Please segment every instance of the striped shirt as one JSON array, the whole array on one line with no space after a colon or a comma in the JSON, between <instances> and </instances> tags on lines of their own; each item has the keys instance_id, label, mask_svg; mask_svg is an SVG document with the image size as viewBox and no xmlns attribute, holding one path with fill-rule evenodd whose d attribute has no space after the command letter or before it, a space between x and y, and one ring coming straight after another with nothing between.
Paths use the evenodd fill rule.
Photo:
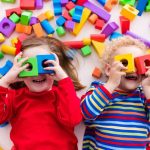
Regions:
<instances>
[{"instance_id":1,"label":"striped shirt","mask_svg":"<svg viewBox=\"0 0 150 150\"><path fill-rule=\"evenodd\" d=\"M83 150L142 150L146 149L146 145L148 141L149 126L149 122L148 120L149 116L150 100L146 100L142 92L141 88L137 88L136 90L129 93L120 91L115 91L114 93L110 94L108 90L104 87L102 83L96 81L91 84L91 86L85 95L82 96L81 107L82 112L85 120L84 121L86 128L83 144Z\"/></svg>"}]
</instances>

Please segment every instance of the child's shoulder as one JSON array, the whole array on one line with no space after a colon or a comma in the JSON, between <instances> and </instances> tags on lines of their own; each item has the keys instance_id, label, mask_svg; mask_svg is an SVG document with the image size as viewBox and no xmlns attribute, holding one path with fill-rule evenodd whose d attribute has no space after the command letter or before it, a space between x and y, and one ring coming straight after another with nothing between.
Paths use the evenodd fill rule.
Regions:
<instances>
[{"instance_id":1,"label":"child's shoulder","mask_svg":"<svg viewBox=\"0 0 150 150\"><path fill-rule=\"evenodd\" d=\"M98 87L96 86L104 85L104 82L100 81L96 81L98 80L94 81L91 83L91 86Z\"/></svg>"}]
</instances>

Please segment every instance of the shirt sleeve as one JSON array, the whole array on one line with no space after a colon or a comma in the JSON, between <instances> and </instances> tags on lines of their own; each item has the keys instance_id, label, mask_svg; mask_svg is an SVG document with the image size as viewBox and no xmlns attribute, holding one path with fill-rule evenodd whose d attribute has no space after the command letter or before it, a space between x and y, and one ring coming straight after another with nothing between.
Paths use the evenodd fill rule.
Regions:
<instances>
[{"instance_id":1,"label":"shirt sleeve","mask_svg":"<svg viewBox=\"0 0 150 150\"><path fill-rule=\"evenodd\" d=\"M86 93L86 94L81 97L81 107L82 113L84 118L90 120L95 120L101 113L105 108L106 107L108 106L112 99L112 95L110 93L103 85L103 84L100 83L95 81L95 82L92 83L89 89Z\"/></svg>"},{"instance_id":2,"label":"shirt sleeve","mask_svg":"<svg viewBox=\"0 0 150 150\"><path fill-rule=\"evenodd\" d=\"M0 124L4 124L3 123L10 120L13 114L13 100L15 95L15 91L11 90L8 89L0 86Z\"/></svg>"},{"instance_id":3,"label":"shirt sleeve","mask_svg":"<svg viewBox=\"0 0 150 150\"><path fill-rule=\"evenodd\" d=\"M57 99L57 107L56 105L57 111L57 115L60 122L67 126L71 126L73 127L79 123L81 122L82 118L82 114L80 108L80 101L76 94L73 83L69 77L65 78L58 82L57 95L56 93Z\"/></svg>"}]
</instances>

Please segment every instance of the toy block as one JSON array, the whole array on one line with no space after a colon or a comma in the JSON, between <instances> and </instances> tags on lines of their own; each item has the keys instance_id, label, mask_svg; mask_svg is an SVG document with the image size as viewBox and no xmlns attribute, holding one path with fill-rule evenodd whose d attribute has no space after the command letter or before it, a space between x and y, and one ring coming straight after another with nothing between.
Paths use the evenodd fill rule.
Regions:
<instances>
[{"instance_id":1,"label":"toy block","mask_svg":"<svg viewBox=\"0 0 150 150\"><path fill-rule=\"evenodd\" d=\"M105 44L104 43L92 40L92 44L94 48L94 49L97 53L100 59L102 56L105 48Z\"/></svg>"},{"instance_id":2,"label":"toy block","mask_svg":"<svg viewBox=\"0 0 150 150\"><path fill-rule=\"evenodd\" d=\"M138 16L141 16L146 7L146 6L148 2L148 0L138 0L137 2L136 9L139 10Z\"/></svg>"},{"instance_id":3,"label":"toy block","mask_svg":"<svg viewBox=\"0 0 150 150\"><path fill-rule=\"evenodd\" d=\"M71 1L75 3L76 1L77 0L73 0Z\"/></svg>"},{"instance_id":4,"label":"toy block","mask_svg":"<svg viewBox=\"0 0 150 150\"><path fill-rule=\"evenodd\" d=\"M4 66L0 68L0 77L4 76L8 71L12 68L13 64L10 60L7 60Z\"/></svg>"},{"instance_id":5,"label":"toy block","mask_svg":"<svg viewBox=\"0 0 150 150\"><path fill-rule=\"evenodd\" d=\"M14 47L3 44L1 47L1 51L6 54L13 55L15 55L16 51L16 48Z\"/></svg>"},{"instance_id":6,"label":"toy block","mask_svg":"<svg viewBox=\"0 0 150 150\"><path fill-rule=\"evenodd\" d=\"M52 74L56 73L52 70L44 70L44 67L50 67L54 65L50 64L44 64L44 62L46 62L48 60L56 60L55 56L52 54L48 54L50 55L37 55L36 58L37 56L38 69L38 73L41 74Z\"/></svg>"},{"instance_id":7,"label":"toy block","mask_svg":"<svg viewBox=\"0 0 150 150\"><path fill-rule=\"evenodd\" d=\"M137 0L121 0L118 2L122 5L124 5L128 4L132 6L134 6L136 1Z\"/></svg>"},{"instance_id":8,"label":"toy block","mask_svg":"<svg viewBox=\"0 0 150 150\"><path fill-rule=\"evenodd\" d=\"M77 52L77 51L73 49L68 49L70 50L66 50L65 53L68 58L72 60L73 60Z\"/></svg>"},{"instance_id":9,"label":"toy block","mask_svg":"<svg viewBox=\"0 0 150 150\"><path fill-rule=\"evenodd\" d=\"M132 54L124 54L120 55L116 55L114 58L115 61L120 61L126 68L127 66L127 70L125 70L125 72L130 73L136 72L135 71L135 69L134 58Z\"/></svg>"},{"instance_id":10,"label":"toy block","mask_svg":"<svg viewBox=\"0 0 150 150\"><path fill-rule=\"evenodd\" d=\"M70 16L68 11L66 10L64 10L62 16L67 20L72 20L72 17Z\"/></svg>"},{"instance_id":11,"label":"toy block","mask_svg":"<svg viewBox=\"0 0 150 150\"><path fill-rule=\"evenodd\" d=\"M73 9L69 10L69 13L71 17L72 17L75 11L75 8L71 8Z\"/></svg>"},{"instance_id":12,"label":"toy block","mask_svg":"<svg viewBox=\"0 0 150 150\"><path fill-rule=\"evenodd\" d=\"M50 10L49 10L44 13L46 17L47 20L50 20L54 18L54 15L52 11Z\"/></svg>"},{"instance_id":13,"label":"toy block","mask_svg":"<svg viewBox=\"0 0 150 150\"><path fill-rule=\"evenodd\" d=\"M96 41L100 42L104 42L106 37L105 38L105 34L91 34L90 38L92 38L90 39Z\"/></svg>"},{"instance_id":14,"label":"toy block","mask_svg":"<svg viewBox=\"0 0 150 150\"><path fill-rule=\"evenodd\" d=\"M17 26L16 27L15 31L19 33L22 33L31 34L32 27L30 26L23 25L19 23L15 25Z\"/></svg>"},{"instance_id":15,"label":"toy block","mask_svg":"<svg viewBox=\"0 0 150 150\"><path fill-rule=\"evenodd\" d=\"M102 29L105 24L104 20L98 19L97 19L95 24L95 28L101 30L102 30Z\"/></svg>"},{"instance_id":16,"label":"toy block","mask_svg":"<svg viewBox=\"0 0 150 150\"><path fill-rule=\"evenodd\" d=\"M42 9L43 7L43 0L35 0L35 8L38 9Z\"/></svg>"},{"instance_id":17,"label":"toy block","mask_svg":"<svg viewBox=\"0 0 150 150\"><path fill-rule=\"evenodd\" d=\"M92 53L91 49L89 45L86 45L88 46L83 46L85 47L81 48L81 51L83 56L87 56L91 54Z\"/></svg>"},{"instance_id":18,"label":"toy block","mask_svg":"<svg viewBox=\"0 0 150 150\"><path fill-rule=\"evenodd\" d=\"M37 17L40 21L41 23L42 21L47 19L46 15L43 13L38 16Z\"/></svg>"},{"instance_id":19,"label":"toy block","mask_svg":"<svg viewBox=\"0 0 150 150\"><path fill-rule=\"evenodd\" d=\"M35 0L20 0L20 8L26 10L34 10L35 8Z\"/></svg>"},{"instance_id":20,"label":"toy block","mask_svg":"<svg viewBox=\"0 0 150 150\"><path fill-rule=\"evenodd\" d=\"M0 43L4 42L5 40L5 38L3 34L1 32L0 35Z\"/></svg>"},{"instance_id":21,"label":"toy block","mask_svg":"<svg viewBox=\"0 0 150 150\"><path fill-rule=\"evenodd\" d=\"M63 26L66 21L66 19L62 16L61 16L57 18L56 23L58 26Z\"/></svg>"},{"instance_id":22,"label":"toy block","mask_svg":"<svg viewBox=\"0 0 150 150\"><path fill-rule=\"evenodd\" d=\"M96 0L103 6L104 6L106 2L106 0Z\"/></svg>"},{"instance_id":23,"label":"toy block","mask_svg":"<svg viewBox=\"0 0 150 150\"><path fill-rule=\"evenodd\" d=\"M16 53L14 54L16 55L21 52L22 44L20 40L18 40L16 44L15 42Z\"/></svg>"},{"instance_id":24,"label":"toy block","mask_svg":"<svg viewBox=\"0 0 150 150\"><path fill-rule=\"evenodd\" d=\"M75 6L75 4L71 1L69 1L65 6L66 9L69 10L73 9Z\"/></svg>"},{"instance_id":25,"label":"toy block","mask_svg":"<svg viewBox=\"0 0 150 150\"><path fill-rule=\"evenodd\" d=\"M8 9L6 10L6 14L7 18L13 14L14 13L18 15L19 16L21 16L22 10L19 8L11 8L13 9Z\"/></svg>"},{"instance_id":26,"label":"toy block","mask_svg":"<svg viewBox=\"0 0 150 150\"><path fill-rule=\"evenodd\" d=\"M3 19L0 23L0 32L7 37L9 37L13 32L15 28L16 24L12 22L12 21L7 18L3 18Z\"/></svg>"},{"instance_id":27,"label":"toy block","mask_svg":"<svg viewBox=\"0 0 150 150\"><path fill-rule=\"evenodd\" d=\"M83 6L84 3L88 1L89 0L77 0L76 4L79 5Z\"/></svg>"},{"instance_id":28,"label":"toy block","mask_svg":"<svg viewBox=\"0 0 150 150\"><path fill-rule=\"evenodd\" d=\"M37 23L33 25L33 29L35 34L37 37L41 37L44 36L44 33L40 23Z\"/></svg>"},{"instance_id":29,"label":"toy block","mask_svg":"<svg viewBox=\"0 0 150 150\"><path fill-rule=\"evenodd\" d=\"M61 0L61 5L64 7L69 1L70 0Z\"/></svg>"},{"instance_id":30,"label":"toy block","mask_svg":"<svg viewBox=\"0 0 150 150\"><path fill-rule=\"evenodd\" d=\"M137 73L140 74L145 74L145 73L147 70L147 68L145 67L150 66L150 54L147 55L141 56L135 58L134 61L135 59L135 64L137 69Z\"/></svg>"},{"instance_id":31,"label":"toy block","mask_svg":"<svg viewBox=\"0 0 150 150\"><path fill-rule=\"evenodd\" d=\"M91 2L88 1L84 3L83 6L89 9L99 17L106 22L108 22L108 21L110 18L110 14L108 12L101 8L97 6Z\"/></svg>"},{"instance_id":32,"label":"toy block","mask_svg":"<svg viewBox=\"0 0 150 150\"><path fill-rule=\"evenodd\" d=\"M15 0L1 0L1 2L11 3L15 3L17 1Z\"/></svg>"},{"instance_id":33,"label":"toy block","mask_svg":"<svg viewBox=\"0 0 150 150\"><path fill-rule=\"evenodd\" d=\"M70 20L69 20L65 22L65 28L69 31L73 32L73 30L75 26L75 22L74 22Z\"/></svg>"},{"instance_id":34,"label":"toy block","mask_svg":"<svg viewBox=\"0 0 150 150\"><path fill-rule=\"evenodd\" d=\"M53 34L55 31L48 21L49 20L43 20L41 23L41 25L44 30L47 34Z\"/></svg>"},{"instance_id":35,"label":"toy block","mask_svg":"<svg viewBox=\"0 0 150 150\"><path fill-rule=\"evenodd\" d=\"M63 43L70 48L79 49L83 47L84 47L84 43L81 41L67 41L63 42Z\"/></svg>"},{"instance_id":36,"label":"toy block","mask_svg":"<svg viewBox=\"0 0 150 150\"><path fill-rule=\"evenodd\" d=\"M101 33L101 34L105 34L106 38L110 35L116 30L120 27L114 22L111 22L107 24Z\"/></svg>"},{"instance_id":37,"label":"toy block","mask_svg":"<svg viewBox=\"0 0 150 150\"><path fill-rule=\"evenodd\" d=\"M128 4L126 4L122 9L120 13L120 14L131 21L134 20L134 19L137 15L139 11L135 8L131 6Z\"/></svg>"},{"instance_id":38,"label":"toy block","mask_svg":"<svg viewBox=\"0 0 150 150\"><path fill-rule=\"evenodd\" d=\"M14 38L12 38L11 41L12 46L15 47L15 45L18 41L18 38L16 37Z\"/></svg>"},{"instance_id":39,"label":"toy block","mask_svg":"<svg viewBox=\"0 0 150 150\"><path fill-rule=\"evenodd\" d=\"M145 11L148 12L150 12L150 0L148 0L148 3L147 3Z\"/></svg>"},{"instance_id":40,"label":"toy block","mask_svg":"<svg viewBox=\"0 0 150 150\"><path fill-rule=\"evenodd\" d=\"M124 17L125 16L120 16L119 19L120 17L120 22L121 30L122 34L126 33L126 31L130 30L130 20Z\"/></svg>"},{"instance_id":41,"label":"toy block","mask_svg":"<svg viewBox=\"0 0 150 150\"><path fill-rule=\"evenodd\" d=\"M104 6L104 9L108 11L109 13L112 9L113 5L116 5L118 2L118 0L107 0Z\"/></svg>"},{"instance_id":42,"label":"toy block","mask_svg":"<svg viewBox=\"0 0 150 150\"><path fill-rule=\"evenodd\" d=\"M147 47L150 47L150 41L134 33L130 31L128 31L127 30L126 35L128 35L136 39L138 39L144 43Z\"/></svg>"},{"instance_id":43,"label":"toy block","mask_svg":"<svg viewBox=\"0 0 150 150\"><path fill-rule=\"evenodd\" d=\"M54 12L55 16L62 15L62 9L61 4L61 0L53 0L53 2Z\"/></svg>"},{"instance_id":44,"label":"toy block","mask_svg":"<svg viewBox=\"0 0 150 150\"><path fill-rule=\"evenodd\" d=\"M4 53L0 51L0 59L4 58Z\"/></svg>"},{"instance_id":45,"label":"toy block","mask_svg":"<svg viewBox=\"0 0 150 150\"><path fill-rule=\"evenodd\" d=\"M111 40L119 38L123 36L123 35L117 32L113 32L110 36L109 40L111 41Z\"/></svg>"},{"instance_id":46,"label":"toy block","mask_svg":"<svg viewBox=\"0 0 150 150\"><path fill-rule=\"evenodd\" d=\"M33 57L29 58L25 63L24 61L23 65L28 64L29 64L29 67L25 70L23 70L23 71L19 73L19 77L25 77L34 76L38 76L38 67L37 58L36 57ZM21 60L20 58L19 61Z\"/></svg>"},{"instance_id":47,"label":"toy block","mask_svg":"<svg viewBox=\"0 0 150 150\"><path fill-rule=\"evenodd\" d=\"M24 25L28 25L31 17L32 16L32 12L30 11L26 11L22 12L20 20L20 23Z\"/></svg>"},{"instance_id":48,"label":"toy block","mask_svg":"<svg viewBox=\"0 0 150 150\"><path fill-rule=\"evenodd\" d=\"M91 39L89 38L83 38L83 40L82 40L84 45L91 45Z\"/></svg>"},{"instance_id":49,"label":"toy block","mask_svg":"<svg viewBox=\"0 0 150 150\"><path fill-rule=\"evenodd\" d=\"M89 15L90 17L91 12L92 11L87 8L84 8L83 11L82 16L80 22L81 23L75 24L75 27L73 31L73 34L76 35L78 34L88 19Z\"/></svg>"},{"instance_id":50,"label":"toy block","mask_svg":"<svg viewBox=\"0 0 150 150\"><path fill-rule=\"evenodd\" d=\"M75 6L75 10L72 17L73 21L79 23L81 19L83 10L83 7L81 6Z\"/></svg>"},{"instance_id":51,"label":"toy block","mask_svg":"<svg viewBox=\"0 0 150 150\"><path fill-rule=\"evenodd\" d=\"M60 26L56 28L56 32L58 36L64 36L66 33L65 29L61 26Z\"/></svg>"},{"instance_id":52,"label":"toy block","mask_svg":"<svg viewBox=\"0 0 150 150\"><path fill-rule=\"evenodd\" d=\"M13 13L9 18L12 22L17 23L20 21L20 17L15 13Z\"/></svg>"},{"instance_id":53,"label":"toy block","mask_svg":"<svg viewBox=\"0 0 150 150\"><path fill-rule=\"evenodd\" d=\"M98 18L99 17L95 14L93 14L89 17L88 21L92 24L96 24L95 23Z\"/></svg>"},{"instance_id":54,"label":"toy block","mask_svg":"<svg viewBox=\"0 0 150 150\"><path fill-rule=\"evenodd\" d=\"M31 26L35 24L39 23L39 21L37 17L31 17L30 20L29 25Z\"/></svg>"},{"instance_id":55,"label":"toy block","mask_svg":"<svg viewBox=\"0 0 150 150\"><path fill-rule=\"evenodd\" d=\"M92 73L92 76L96 78L100 78L102 73L100 69L97 67L95 67Z\"/></svg>"},{"instance_id":56,"label":"toy block","mask_svg":"<svg viewBox=\"0 0 150 150\"><path fill-rule=\"evenodd\" d=\"M22 43L27 37L27 35L23 33L19 35L18 40Z\"/></svg>"}]
</instances>

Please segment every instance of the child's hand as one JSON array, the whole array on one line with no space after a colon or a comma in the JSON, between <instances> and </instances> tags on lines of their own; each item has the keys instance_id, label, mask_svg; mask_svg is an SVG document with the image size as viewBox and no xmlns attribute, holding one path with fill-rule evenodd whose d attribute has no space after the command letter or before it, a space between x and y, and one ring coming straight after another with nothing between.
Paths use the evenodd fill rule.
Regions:
<instances>
[{"instance_id":1,"label":"child's hand","mask_svg":"<svg viewBox=\"0 0 150 150\"><path fill-rule=\"evenodd\" d=\"M67 77L67 75L64 70L63 70L59 64L59 60L56 54L54 54L56 59L57 60L49 60L45 61L45 64L52 64L53 66L46 67L43 69L48 70L52 70L56 73L53 74L50 74L53 80L54 80L58 81L63 79Z\"/></svg>"},{"instance_id":2,"label":"child's hand","mask_svg":"<svg viewBox=\"0 0 150 150\"><path fill-rule=\"evenodd\" d=\"M6 75L0 79L0 85L5 87L9 87L10 84L18 81L20 81L23 79L18 78L18 74L29 66L28 64L27 64L23 66L22 65L28 58L29 57L24 58L20 61L18 63L18 59L21 58L22 54L22 52L21 52L14 58L14 62L12 67Z\"/></svg>"},{"instance_id":3,"label":"child's hand","mask_svg":"<svg viewBox=\"0 0 150 150\"><path fill-rule=\"evenodd\" d=\"M144 78L143 76L142 84L143 88L146 87L150 87L150 67L145 67L148 69L147 72L146 71Z\"/></svg>"},{"instance_id":4,"label":"child's hand","mask_svg":"<svg viewBox=\"0 0 150 150\"><path fill-rule=\"evenodd\" d=\"M106 84L105 83L105 87L112 93L119 85L121 80L121 77L126 75L126 73L122 70L126 70L127 69L121 62L117 61L115 61L115 63L114 61L110 67L109 74L109 78Z\"/></svg>"}]
</instances>

